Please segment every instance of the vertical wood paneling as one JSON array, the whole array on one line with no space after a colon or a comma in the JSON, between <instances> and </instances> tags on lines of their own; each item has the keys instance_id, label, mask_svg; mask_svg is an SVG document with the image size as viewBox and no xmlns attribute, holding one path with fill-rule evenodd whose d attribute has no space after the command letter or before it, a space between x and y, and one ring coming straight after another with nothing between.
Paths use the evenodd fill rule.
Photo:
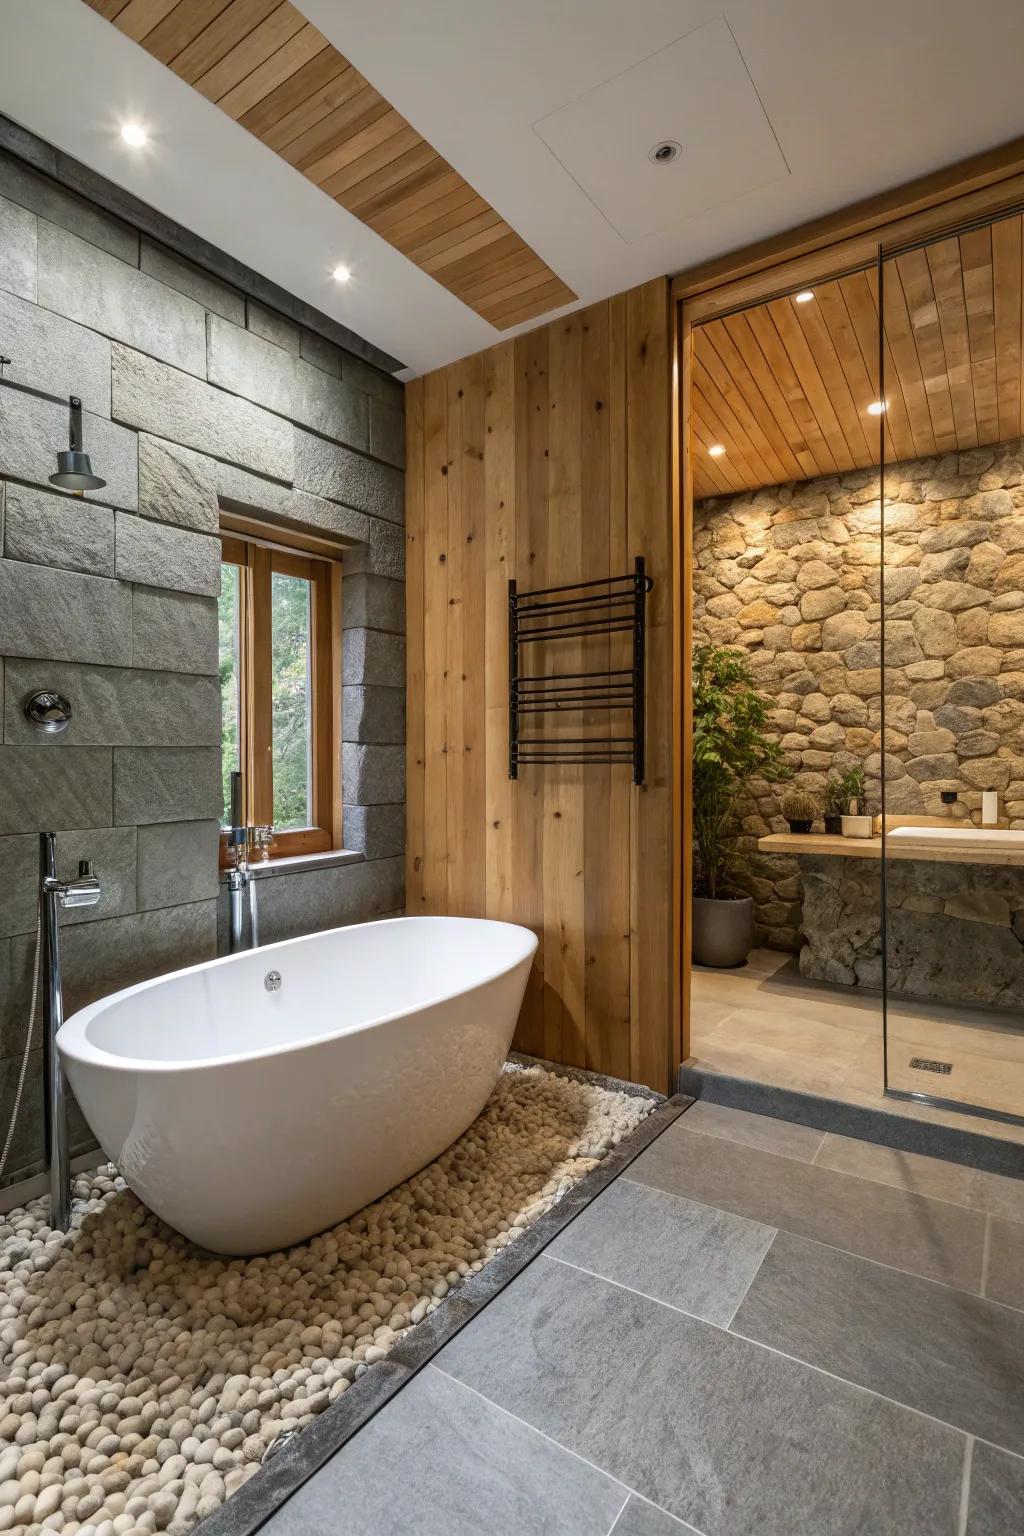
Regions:
<instances>
[{"instance_id":1,"label":"vertical wood paneling","mask_svg":"<svg viewBox=\"0 0 1024 1536\"><path fill-rule=\"evenodd\" d=\"M548 764L544 770L544 912L546 955L545 984L545 1056L578 1066L585 1063L584 847L583 832L584 766ZM581 320L578 314L550 327L550 435L548 469L548 585L561 585L582 580L581 349ZM583 641L571 638L540 647L547 666L559 673L575 673L584 667ZM536 728L571 736L584 732L577 714L565 722L535 722Z\"/></svg>"},{"instance_id":2,"label":"vertical wood paneling","mask_svg":"<svg viewBox=\"0 0 1024 1536\"><path fill-rule=\"evenodd\" d=\"M467 360L463 368L462 425L463 457L462 482L462 612L463 646L461 697L462 720L462 832L464 852L460 897L464 912L476 915L486 911L486 616L485 521L487 514L485 460L486 377L485 356L480 354Z\"/></svg>"},{"instance_id":3,"label":"vertical wood paneling","mask_svg":"<svg viewBox=\"0 0 1024 1536\"><path fill-rule=\"evenodd\" d=\"M424 492L423 587L424 831L422 863L423 909L429 913L447 912L447 814L446 691L448 607L447 545L448 541L448 406L447 383L444 373L427 375L424 382Z\"/></svg>"},{"instance_id":4,"label":"vertical wood paneling","mask_svg":"<svg viewBox=\"0 0 1024 1536\"><path fill-rule=\"evenodd\" d=\"M548 540L549 346L550 328L544 327L516 341L515 395L504 405L514 418L517 529L515 578L521 591L548 585ZM540 942L516 1034L516 1046L535 1055L544 1052L545 931L544 920L544 774L535 772L521 777L512 788L516 803L515 885L519 919L535 931ZM490 764L490 771L507 771L507 759L500 770Z\"/></svg>"},{"instance_id":5,"label":"vertical wood paneling","mask_svg":"<svg viewBox=\"0 0 1024 1536\"><path fill-rule=\"evenodd\" d=\"M445 810L445 834L446 912L455 915L467 915L463 901L463 875L467 852L465 834L465 804L463 778L463 689L465 642L463 587L464 415L463 407L465 363L459 362L447 370L447 539L446 548L447 604L443 666L444 672L446 791Z\"/></svg>"},{"instance_id":6,"label":"vertical wood paneling","mask_svg":"<svg viewBox=\"0 0 1024 1536\"><path fill-rule=\"evenodd\" d=\"M425 911L423 877L425 797L424 694L424 382L420 378L409 383L405 393L406 429L407 433L405 525L406 543L406 632L416 640L408 646L406 673L407 706L406 745L406 907L412 913Z\"/></svg>"},{"instance_id":7,"label":"vertical wood paneling","mask_svg":"<svg viewBox=\"0 0 1024 1536\"><path fill-rule=\"evenodd\" d=\"M628 515L628 538L631 549L644 553L656 583L648 602L648 678L647 781L631 798L631 1059L636 1077L645 1082L664 1081L668 1075L672 1017L672 891L671 634L672 603L670 497L670 340L668 295L663 285L650 283L627 294L626 372Z\"/></svg>"},{"instance_id":8,"label":"vertical wood paneling","mask_svg":"<svg viewBox=\"0 0 1024 1536\"><path fill-rule=\"evenodd\" d=\"M524 923L537 933L541 944L515 1038L518 1049L667 1087L672 989L671 589L669 307L666 284L659 280L429 376L411 391L408 425L409 870L410 910L486 915ZM641 552L657 584L651 610L648 679L648 783L638 791L625 767L527 766L514 784L507 778L507 580L514 575L522 590L623 572ZM630 664L628 636L608 642L568 641L534 661L553 670ZM621 720L594 712L581 729L602 734L621 730ZM580 735L580 715L561 729Z\"/></svg>"},{"instance_id":9,"label":"vertical wood paneling","mask_svg":"<svg viewBox=\"0 0 1024 1536\"><path fill-rule=\"evenodd\" d=\"M516 568L515 419L508 406L515 393L515 346L509 341L484 354L484 521L483 538L485 765L485 915L502 920L515 920L517 911L515 859L518 789L500 769L508 750L508 676L507 584Z\"/></svg>"}]
</instances>

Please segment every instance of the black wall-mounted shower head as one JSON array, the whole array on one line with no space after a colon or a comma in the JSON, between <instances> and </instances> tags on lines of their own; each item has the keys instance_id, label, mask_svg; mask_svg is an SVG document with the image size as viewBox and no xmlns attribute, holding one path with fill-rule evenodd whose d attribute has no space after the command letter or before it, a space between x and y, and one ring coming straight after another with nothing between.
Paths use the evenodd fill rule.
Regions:
<instances>
[{"instance_id":1,"label":"black wall-mounted shower head","mask_svg":"<svg viewBox=\"0 0 1024 1536\"><path fill-rule=\"evenodd\" d=\"M101 489L107 482L93 473L89 455L84 452L82 438L82 411L80 398L72 395L69 399L70 417L68 450L57 451L58 470L48 478L51 484L67 490L80 492Z\"/></svg>"}]
</instances>

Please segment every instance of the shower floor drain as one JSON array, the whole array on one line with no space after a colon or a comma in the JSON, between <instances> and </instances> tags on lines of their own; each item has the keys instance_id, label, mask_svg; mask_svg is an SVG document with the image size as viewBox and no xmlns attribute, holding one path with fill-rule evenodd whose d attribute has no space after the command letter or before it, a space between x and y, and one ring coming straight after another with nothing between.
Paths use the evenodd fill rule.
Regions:
<instances>
[{"instance_id":1,"label":"shower floor drain","mask_svg":"<svg viewBox=\"0 0 1024 1536\"><path fill-rule=\"evenodd\" d=\"M909 1064L912 1069L926 1071L943 1075L949 1075L952 1071L952 1063L918 1057L910 1058Z\"/></svg>"}]
</instances>

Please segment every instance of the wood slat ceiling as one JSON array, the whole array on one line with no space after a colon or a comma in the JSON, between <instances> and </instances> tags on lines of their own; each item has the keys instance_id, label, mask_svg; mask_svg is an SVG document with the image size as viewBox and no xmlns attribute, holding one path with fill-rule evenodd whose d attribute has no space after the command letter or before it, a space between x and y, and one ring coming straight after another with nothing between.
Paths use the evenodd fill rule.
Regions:
<instances>
[{"instance_id":1,"label":"wood slat ceiling","mask_svg":"<svg viewBox=\"0 0 1024 1536\"><path fill-rule=\"evenodd\" d=\"M496 328L503 330L572 302L577 296L550 268L288 0L84 0L91 7L220 108Z\"/></svg>"},{"instance_id":2,"label":"wood slat ceiling","mask_svg":"<svg viewBox=\"0 0 1024 1536\"><path fill-rule=\"evenodd\" d=\"M878 419L867 413L867 405L878 398L878 305L875 269L814 285L812 302L799 303L789 296L707 323L694 332L693 405L694 495L700 498L878 464ZM889 259L884 274L887 461L909 460L1022 436L1022 218L1015 216ZM720 457L708 454L712 444L726 449Z\"/></svg>"}]
</instances>

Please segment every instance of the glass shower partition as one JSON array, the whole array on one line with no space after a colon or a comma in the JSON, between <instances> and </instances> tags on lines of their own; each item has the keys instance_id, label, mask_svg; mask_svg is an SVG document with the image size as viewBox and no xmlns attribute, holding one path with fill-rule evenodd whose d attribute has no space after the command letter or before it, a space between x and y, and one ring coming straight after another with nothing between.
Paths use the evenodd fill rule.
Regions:
<instances>
[{"instance_id":1,"label":"glass shower partition","mask_svg":"<svg viewBox=\"0 0 1024 1536\"><path fill-rule=\"evenodd\" d=\"M882 549L881 744L884 1078L886 1095L1024 1123L1024 455L1021 413L1022 226L1020 212L880 256L877 278L881 314L879 447L883 463L879 535Z\"/></svg>"}]
</instances>

